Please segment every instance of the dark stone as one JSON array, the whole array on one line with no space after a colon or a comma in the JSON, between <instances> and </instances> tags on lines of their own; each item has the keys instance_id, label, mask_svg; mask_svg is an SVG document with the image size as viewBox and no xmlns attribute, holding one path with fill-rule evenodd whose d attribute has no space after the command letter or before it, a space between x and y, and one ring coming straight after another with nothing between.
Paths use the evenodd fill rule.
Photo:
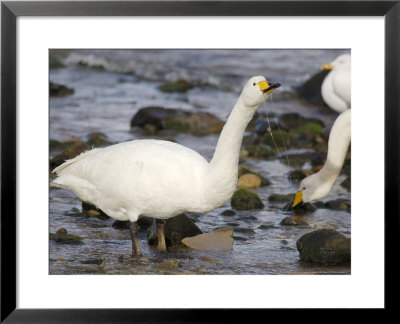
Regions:
<instances>
[{"instance_id":1,"label":"dark stone","mask_svg":"<svg viewBox=\"0 0 400 324\"><path fill-rule=\"evenodd\" d=\"M256 232L253 229L241 227L236 227L232 230L236 233L240 233L253 234Z\"/></svg>"},{"instance_id":2,"label":"dark stone","mask_svg":"<svg viewBox=\"0 0 400 324\"><path fill-rule=\"evenodd\" d=\"M260 229L265 230L277 228L276 226L269 224L262 224L257 228Z\"/></svg>"},{"instance_id":3,"label":"dark stone","mask_svg":"<svg viewBox=\"0 0 400 324\"><path fill-rule=\"evenodd\" d=\"M183 93L193 88L194 86L186 80L184 79L179 79L179 80L171 82L168 82L163 84L158 87L161 91L168 93L176 92Z\"/></svg>"},{"instance_id":4,"label":"dark stone","mask_svg":"<svg viewBox=\"0 0 400 324\"><path fill-rule=\"evenodd\" d=\"M266 133L261 139L262 143L271 147L275 147L275 145L279 148L283 148L291 146L292 144L291 138L288 133L284 130L274 130L270 133Z\"/></svg>"},{"instance_id":5,"label":"dark stone","mask_svg":"<svg viewBox=\"0 0 400 324\"><path fill-rule=\"evenodd\" d=\"M351 191L351 177L349 176L347 177L339 184L343 187L349 191Z\"/></svg>"},{"instance_id":6,"label":"dark stone","mask_svg":"<svg viewBox=\"0 0 400 324\"><path fill-rule=\"evenodd\" d=\"M323 122L317 119L311 118L307 118L302 116L297 113L287 113L280 116L280 120L279 121L281 125L285 128L289 130L294 129L298 127L307 123L314 123L318 124L323 127L325 126Z\"/></svg>"},{"instance_id":7,"label":"dark stone","mask_svg":"<svg viewBox=\"0 0 400 324\"><path fill-rule=\"evenodd\" d=\"M335 200L329 201L325 203L326 208L334 210L341 210L345 211L350 207L350 203L348 200L344 199L339 199Z\"/></svg>"},{"instance_id":8,"label":"dark stone","mask_svg":"<svg viewBox=\"0 0 400 324\"><path fill-rule=\"evenodd\" d=\"M265 206L264 205L258 195L255 193L246 189L240 189L236 190L231 199L231 206L236 210L242 210L261 209Z\"/></svg>"},{"instance_id":9,"label":"dark stone","mask_svg":"<svg viewBox=\"0 0 400 324\"><path fill-rule=\"evenodd\" d=\"M182 245L181 241L185 238L194 236L203 233L192 220L185 214L182 214L166 220L165 229L165 234L166 242L167 246L178 245ZM148 238L149 245L157 245L158 243L156 227L155 221L153 225L150 230L149 228L148 234Z\"/></svg>"},{"instance_id":10,"label":"dark stone","mask_svg":"<svg viewBox=\"0 0 400 324\"><path fill-rule=\"evenodd\" d=\"M305 99L315 105L325 105L321 95L321 88L323 81L329 72L330 71L321 70L301 85L295 89L299 98Z\"/></svg>"},{"instance_id":11,"label":"dark stone","mask_svg":"<svg viewBox=\"0 0 400 324\"><path fill-rule=\"evenodd\" d=\"M274 117L269 119L269 123L267 119L258 119L255 123L254 129L257 134L262 135L268 132L269 132L269 128L271 131L280 131L278 130L286 131L286 129L277 122L276 122Z\"/></svg>"},{"instance_id":12,"label":"dark stone","mask_svg":"<svg viewBox=\"0 0 400 324\"><path fill-rule=\"evenodd\" d=\"M50 54L49 59L49 68L52 69L62 68L66 66L57 58L58 57L52 56Z\"/></svg>"},{"instance_id":13,"label":"dark stone","mask_svg":"<svg viewBox=\"0 0 400 324\"><path fill-rule=\"evenodd\" d=\"M221 215L226 216L233 216L237 213L236 212L230 209L226 209L228 210L224 210L221 214Z\"/></svg>"},{"instance_id":14,"label":"dark stone","mask_svg":"<svg viewBox=\"0 0 400 324\"><path fill-rule=\"evenodd\" d=\"M288 176L289 179L295 183L300 183L301 181L302 180L308 176L311 175L311 172L307 170L297 169L296 170L290 171L290 173Z\"/></svg>"},{"instance_id":15,"label":"dark stone","mask_svg":"<svg viewBox=\"0 0 400 324\"><path fill-rule=\"evenodd\" d=\"M80 263L85 264L92 264L99 265L103 263L103 260L99 259L83 259L85 260L81 260Z\"/></svg>"},{"instance_id":16,"label":"dark stone","mask_svg":"<svg viewBox=\"0 0 400 324\"><path fill-rule=\"evenodd\" d=\"M68 234L67 230L64 228L59 228L61 229L57 230L55 234L51 233L49 235L50 240L54 240L58 243L67 244L83 244L82 240L83 238L77 235L73 234Z\"/></svg>"},{"instance_id":17,"label":"dark stone","mask_svg":"<svg viewBox=\"0 0 400 324\"><path fill-rule=\"evenodd\" d=\"M308 226L308 223L306 221L299 219L291 217L285 217L280 223L281 225L286 226Z\"/></svg>"},{"instance_id":18,"label":"dark stone","mask_svg":"<svg viewBox=\"0 0 400 324\"><path fill-rule=\"evenodd\" d=\"M245 148L249 155L249 157L261 159L266 159L271 158L275 156L275 152L270 146L263 144L252 144L250 145L245 147Z\"/></svg>"},{"instance_id":19,"label":"dark stone","mask_svg":"<svg viewBox=\"0 0 400 324\"><path fill-rule=\"evenodd\" d=\"M268 201L273 202L283 202L292 201L295 195L294 193L286 194L278 194L274 193L270 195L269 194Z\"/></svg>"},{"instance_id":20,"label":"dark stone","mask_svg":"<svg viewBox=\"0 0 400 324\"><path fill-rule=\"evenodd\" d=\"M326 265L332 265L349 264L351 259L351 240L347 238L335 230L331 229L320 229L303 235L296 243L300 256L300 260L305 261L319 263Z\"/></svg>"},{"instance_id":21,"label":"dark stone","mask_svg":"<svg viewBox=\"0 0 400 324\"><path fill-rule=\"evenodd\" d=\"M67 87L63 85L57 84L50 82L49 87L49 92L50 96L57 97L64 97L70 95L74 93L74 89L70 88Z\"/></svg>"},{"instance_id":22,"label":"dark stone","mask_svg":"<svg viewBox=\"0 0 400 324\"><path fill-rule=\"evenodd\" d=\"M311 213L315 211L316 209L316 207L311 203L304 203L298 205L293 208L292 208L294 216L295 215L303 215Z\"/></svg>"},{"instance_id":23,"label":"dark stone","mask_svg":"<svg viewBox=\"0 0 400 324\"><path fill-rule=\"evenodd\" d=\"M129 230L130 228L130 221L125 221L115 220L112 225L113 228L118 229Z\"/></svg>"},{"instance_id":24,"label":"dark stone","mask_svg":"<svg viewBox=\"0 0 400 324\"><path fill-rule=\"evenodd\" d=\"M177 109L167 109L160 107L145 107L147 108L142 108L135 114L130 123L131 127L140 127L147 130L151 129L152 133L162 130L168 130L183 133L189 133L200 136L210 134L219 134L224 124L225 123L210 113L204 112L193 113Z\"/></svg>"},{"instance_id":25,"label":"dark stone","mask_svg":"<svg viewBox=\"0 0 400 324\"><path fill-rule=\"evenodd\" d=\"M317 166L322 165L325 163L327 156L327 152L318 151L318 152L313 153L311 157L311 162L313 166Z\"/></svg>"}]
</instances>

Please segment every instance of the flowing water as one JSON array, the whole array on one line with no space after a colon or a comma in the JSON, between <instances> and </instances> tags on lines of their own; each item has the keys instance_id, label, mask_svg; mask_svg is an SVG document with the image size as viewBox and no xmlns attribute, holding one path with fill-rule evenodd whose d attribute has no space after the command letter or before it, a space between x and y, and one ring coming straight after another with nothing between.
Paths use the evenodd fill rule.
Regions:
<instances>
[{"instance_id":1,"label":"flowing water","mask_svg":"<svg viewBox=\"0 0 400 324\"><path fill-rule=\"evenodd\" d=\"M74 137L86 140L90 133L103 132L111 142L118 142L146 137L141 131L130 131L130 119L140 108L148 106L161 106L165 108L178 108L190 111L208 111L225 121L239 95L243 84L251 75L265 75L269 80L282 83L282 87L273 93L272 100L258 110L266 112L274 112L278 115L287 112L297 112L303 116L317 118L331 126L337 114L326 108L318 108L301 102L293 96L292 87L300 84L317 72L322 64L331 61L344 50L55 50L50 52L60 58L66 67L50 70L50 81L68 86L76 91L71 96L50 98L50 138L57 140ZM158 274L162 273L203 274L294 274L303 273L326 274L350 274L350 267L313 265L300 262L296 242L303 234L319 228L333 228L350 238L350 212L320 209L302 218L311 226L307 227L280 226L281 219L291 215L291 211L282 211L284 203L270 203L267 197L273 193L294 193L298 187L288 179L289 169L285 155L280 159L270 161L247 159L242 164L266 177L273 183L256 190L265 205L261 211L239 211L233 216L220 215L224 210L231 209L229 202L217 209L204 214L190 215L204 233L226 224L234 228L233 250L221 252L198 251L183 247L171 248L166 254L148 247L145 233L141 233L140 242L144 257L137 260L130 259L131 243L129 231L112 228L113 219L102 220L94 217L87 217L81 211L81 201L72 192L50 188L50 204L49 231L53 233L60 228L66 228L68 232L83 237L83 244L62 244L50 241L49 274ZM174 137L174 141L198 151L210 161L218 138L217 134L199 137L186 134L179 134ZM160 83L183 78L200 85L185 93L164 93L158 90ZM350 193L340 186L341 176L328 196L320 200L325 201L341 198L350 199ZM165 259L179 262L179 266L170 268L163 266Z\"/></svg>"}]
</instances>

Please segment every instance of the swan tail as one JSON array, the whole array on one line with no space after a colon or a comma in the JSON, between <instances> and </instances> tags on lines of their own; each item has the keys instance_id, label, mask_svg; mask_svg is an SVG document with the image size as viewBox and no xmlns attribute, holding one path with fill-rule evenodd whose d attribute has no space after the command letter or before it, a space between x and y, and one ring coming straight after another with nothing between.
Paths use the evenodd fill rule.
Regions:
<instances>
[{"instance_id":1,"label":"swan tail","mask_svg":"<svg viewBox=\"0 0 400 324\"><path fill-rule=\"evenodd\" d=\"M71 159L65 161L64 163L53 169L52 173L57 173L55 174L60 175L60 172L69 166L88 157L89 156L93 155L93 154L98 152L102 148L94 148L96 149L91 149L93 150L83 152L77 156Z\"/></svg>"}]
</instances>

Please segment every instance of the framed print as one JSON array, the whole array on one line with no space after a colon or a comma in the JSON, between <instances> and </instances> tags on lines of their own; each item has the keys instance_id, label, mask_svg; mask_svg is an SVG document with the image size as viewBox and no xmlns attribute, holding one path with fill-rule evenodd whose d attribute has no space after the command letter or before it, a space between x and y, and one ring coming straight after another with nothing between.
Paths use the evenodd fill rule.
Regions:
<instances>
[{"instance_id":1,"label":"framed print","mask_svg":"<svg viewBox=\"0 0 400 324\"><path fill-rule=\"evenodd\" d=\"M398 216L399 114L399 27L400 4L396 1L231 1L22 2L2 1L2 99L1 150L2 154L1 243L1 320L7 322L54 322L211 321L203 310L213 309L213 322L224 321L238 309L301 308L390 308L393 302L388 296L393 276L390 238L399 233Z\"/></svg>"}]
</instances>

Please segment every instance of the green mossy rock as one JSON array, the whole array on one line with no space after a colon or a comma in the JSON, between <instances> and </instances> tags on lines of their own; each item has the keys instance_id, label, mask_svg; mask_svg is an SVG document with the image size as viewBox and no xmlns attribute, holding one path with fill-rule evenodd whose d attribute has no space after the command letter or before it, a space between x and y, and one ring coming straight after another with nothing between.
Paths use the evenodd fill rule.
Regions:
<instances>
[{"instance_id":1,"label":"green mossy rock","mask_svg":"<svg viewBox=\"0 0 400 324\"><path fill-rule=\"evenodd\" d=\"M320 263L326 265L334 265L349 264L351 260L351 240L347 238L335 230L329 229L320 229L303 235L296 243L300 256L300 260L309 262Z\"/></svg>"},{"instance_id":2,"label":"green mossy rock","mask_svg":"<svg viewBox=\"0 0 400 324\"><path fill-rule=\"evenodd\" d=\"M176 92L183 93L193 88L194 86L186 80L185 79L181 79L173 82L168 82L163 84L158 87L162 92L171 93Z\"/></svg>"},{"instance_id":3,"label":"green mossy rock","mask_svg":"<svg viewBox=\"0 0 400 324\"><path fill-rule=\"evenodd\" d=\"M290 136L286 131L282 130L276 130L269 133L264 134L261 140L262 143L267 145L271 147L275 147L275 143L277 147L288 147L290 146L292 141Z\"/></svg>"},{"instance_id":4,"label":"green mossy rock","mask_svg":"<svg viewBox=\"0 0 400 324\"><path fill-rule=\"evenodd\" d=\"M54 56L50 56L49 59L49 68L52 69L62 68L66 66L58 59L58 58Z\"/></svg>"},{"instance_id":5,"label":"green mossy rock","mask_svg":"<svg viewBox=\"0 0 400 324\"><path fill-rule=\"evenodd\" d=\"M79 140L75 140L77 141L73 141L62 143L61 142L60 148L64 148L63 152L54 156L50 161L50 169L52 170L66 161L66 160L71 159L83 152L85 152L88 148L88 146L83 142ZM49 144L54 147L55 143L54 142Z\"/></svg>"},{"instance_id":6,"label":"green mossy rock","mask_svg":"<svg viewBox=\"0 0 400 324\"><path fill-rule=\"evenodd\" d=\"M308 223L305 221L296 217L285 217L280 223L281 225L286 226L308 226Z\"/></svg>"},{"instance_id":7,"label":"green mossy rock","mask_svg":"<svg viewBox=\"0 0 400 324\"><path fill-rule=\"evenodd\" d=\"M322 132L323 128L323 126L317 123L311 122L306 122L308 123L299 126L294 129L293 132L298 134L302 134L306 132L308 132L314 134L314 135L319 134Z\"/></svg>"},{"instance_id":8,"label":"green mossy rock","mask_svg":"<svg viewBox=\"0 0 400 324\"><path fill-rule=\"evenodd\" d=\"M83 244L82 241L83 238L77 235L72 234L68 234L67 230L64 228L59 228L61 229L57 230L55 234L51 233L49 235L50 240L54 240L58 243L67 244Z\"/></svg>"},{"instance_id":9,"label":"green mossy rock","mask_svg":"<svg viewBox=\"0 0 400 324\"><path fill-rule=\"evenodd\" d=\"M295 194L294 193L288 194L280 194L272 193L268 198L269 201L272 202L288 202L293 200Z\"/></svg>"},{"instance_id":10,"label":"green mossy rock","mask_svg":"<svg viewBox=\"0 0 400 324\"><path fill-rule=\"evenodd\" d=\"M244 210L261 209L265 206L264 205L258 195L255 193L246 189L240 189L236 190L231 199L231 205L233 209L240 210Z\"/></svg>"},{"instance_id":11,"label":"green mossy rock","mask_svg":"<svg viewBox=\"0 0 400 324\"><path fill-rule=\"evenodd\" d=\"M248 156L254 158L262 159L266 159L271 158L275 156L275 151L269 146L262 144L253 144L245 148L248 153Z\"/></svg>"},{"instance_id":12,"label":"green mossy rock","mask_svg":"<svg viewBox=\"0 0 400 324\"><path fill-rule=\"evenodd\" d=\"M87 145L90 147L100 147L110 145L111 143L108 139L107 135L104 134L100 132L95 132L97 133L91 133L88 138Z\"/></svg>"}]
</instances>

